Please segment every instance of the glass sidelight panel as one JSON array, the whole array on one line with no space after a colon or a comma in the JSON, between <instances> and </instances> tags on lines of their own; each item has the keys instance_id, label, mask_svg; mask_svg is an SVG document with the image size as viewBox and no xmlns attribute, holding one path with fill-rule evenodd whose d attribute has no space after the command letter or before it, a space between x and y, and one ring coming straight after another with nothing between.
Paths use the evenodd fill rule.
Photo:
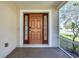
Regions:
<instances>
[{"instance_id":1,"label":"glass sidelight panel","mask_svg":"<svg viewBox=\"0 0 79 59\"><path fill-rule=\"evenodd\" d=\"M44 40L47 40L47 18L48 18L46 14L44 17Z\"/></svg>"},{"instance_id":2,"label":"glass sidelight panel","mask_svg":"<svg viewBox=\"0 0 79 59\"><path fill-rule=\"evenodd\" d=\"M28 16L26 14L25 19L25 40L29 39L28 38Z\"/></svg>"}]
</instances>

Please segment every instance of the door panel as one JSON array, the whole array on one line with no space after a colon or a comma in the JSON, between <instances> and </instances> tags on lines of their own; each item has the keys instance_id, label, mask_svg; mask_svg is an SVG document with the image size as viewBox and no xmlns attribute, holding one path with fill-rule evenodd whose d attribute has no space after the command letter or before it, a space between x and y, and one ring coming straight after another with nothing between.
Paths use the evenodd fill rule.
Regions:
<instances>
[{"instance_id":1,"label":"door panel","mask_svg":"<svg viewBox=\"0 0 79 59\"><path fill-rule=\"evenodd\" d=\"M29 43L32 44L42 44L42 35L43 37L42 30L43 32L42 28L43 24L42 23L43 18L42 20L42 14L30 14L29 17Z\"/></svg>"}]
</instances>

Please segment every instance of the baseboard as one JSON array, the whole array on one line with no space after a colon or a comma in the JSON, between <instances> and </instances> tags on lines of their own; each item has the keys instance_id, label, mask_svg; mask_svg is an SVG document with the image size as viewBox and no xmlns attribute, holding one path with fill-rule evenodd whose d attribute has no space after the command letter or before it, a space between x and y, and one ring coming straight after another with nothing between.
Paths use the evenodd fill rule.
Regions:
<instances>
[{"instance_id":1,"label":"baseboard","mask_svg":"<svg viewBox=\"0 0 79 59\"><path fill-rule=\"evenodd\" d=\"M26 47L30 48L28 47L35 48L42 48L45 47L43 48L50 47L57 47L59 46L54 46L47 44L23 44L23 46L16 46L19 47Z\"/></svg>"},{"instance_id":2,"label":"baseboard","mask_svg":"<svg viewBox=\"0 0 79 59\"><path fill-rule=\"evenodd\" d=\"M49 45L47 44L26 44L28 45L24 44L23 47L32 47L30 48L36 47L34 48L38 47L42 48L43 47L49 47Z\"/></svg>"}]
</instances>

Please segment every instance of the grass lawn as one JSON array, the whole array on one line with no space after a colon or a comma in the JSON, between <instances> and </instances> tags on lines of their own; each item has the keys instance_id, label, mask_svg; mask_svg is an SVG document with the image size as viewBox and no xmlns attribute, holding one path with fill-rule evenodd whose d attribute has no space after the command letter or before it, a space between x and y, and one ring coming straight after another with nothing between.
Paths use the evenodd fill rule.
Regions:
<instances>
[{"instance_id":1,"label":"grass lawn","mask_svg":"<svg viewBox=\"0 0 79 59\"><path fill-rule=\"evenodd\" d=\"M73 39L73 35L66 34L64 33L60 33L60 36L62 36L68 39L72 40ZM79 37L77 37L76 36L75 41L79 42Z\"/></svg>"},{"instance_id":2,"label":"grass lawn","mask_svg":"<svg viewBox=\"0 0 79 59\"><path fill-rule=\"evenodd\" d=\"M61 45L60 43L61 47L66 48L67 47L71 49L73 48L72 43L66 42L64 41L65 39L72 40L73 36L73 35L66 34L64 33L60 33L60 41ZM75 41L79 42L79 37L76 37ZM79 51L79 46L75 49L78 51Z\"/></svg>"}]
</instances>

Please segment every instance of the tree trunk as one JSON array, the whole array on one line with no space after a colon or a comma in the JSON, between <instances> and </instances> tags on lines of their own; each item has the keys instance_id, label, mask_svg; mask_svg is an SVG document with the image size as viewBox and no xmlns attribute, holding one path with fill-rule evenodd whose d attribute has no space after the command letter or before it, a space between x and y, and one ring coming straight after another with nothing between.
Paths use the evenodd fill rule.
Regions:
<instances>
[{"instance_id":1,"label":"tree trunk","mask_svg":"<svg viewBox=\"0 0 79 59\"><path fill-rule=\"evenodd\" d=\"M74 43L73 44L73 51L75 52L76 51L76 47ZM76 36L73 37L73 43L75 40Z\"/></svg>"}]
</instances>

